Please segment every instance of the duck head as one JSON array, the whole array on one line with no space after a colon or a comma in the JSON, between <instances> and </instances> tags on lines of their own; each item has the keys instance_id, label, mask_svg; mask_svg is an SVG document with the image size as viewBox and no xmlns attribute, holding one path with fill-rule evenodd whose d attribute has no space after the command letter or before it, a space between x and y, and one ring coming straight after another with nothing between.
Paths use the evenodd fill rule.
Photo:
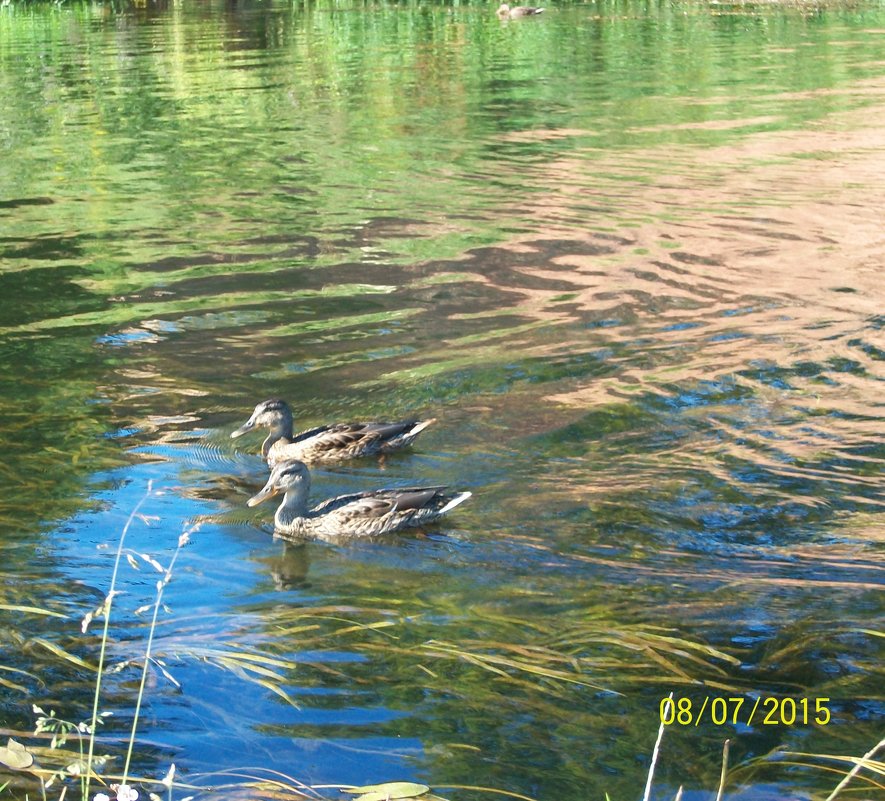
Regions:
<instances>
[{"instance_id":1,"label":"duck head","mask_svg":"<svg viewBox=\"0 0 885 801\"><path fill-rule=\"evenodd\" d=\"M246 502L248 506L252 507L280 493L291 494L300 499L306 498L310 489L310 474L305 464L297 460L288 460L275 465L264 487Z\"/></svg>"},{"instance_id":2,"label":"duck head","mask_svg":"<svg viewBox=\"0 0 885 801\"><path fill-rule=\"evenodd\" d=\"M230 434L230 438L236 438L256 428L268 428L273 431L277 431L283 436L290 436L292 428L292 412L286 401L279 399L270 399L257 404L250 418L243 425Z\"/></svg>"}]
</instances>

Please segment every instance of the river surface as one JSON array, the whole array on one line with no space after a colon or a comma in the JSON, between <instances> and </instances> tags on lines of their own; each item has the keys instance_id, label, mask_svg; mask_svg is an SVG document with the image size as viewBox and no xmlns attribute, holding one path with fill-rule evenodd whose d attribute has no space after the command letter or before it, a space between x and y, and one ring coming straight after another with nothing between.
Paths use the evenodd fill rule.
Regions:
<instances>
[{"instance_id":1,"label":"river surface","mask_svg":"<svg viewBox=\"0 0 885 801\"><path fill-rule=\"evenodd\" d=\"M652 798L714 799L725 740L731 738L726 798L823 798L851 765L777 752L862 756L882 738L883 357L885 353L885 9L875 2L836 7L623 2L558 5L539 18L500 23L490 5L269 3L178 3L121 10L95 5L8 5L0 10L0 728L43 753L42 765L65 765L38 736L32 703L74 723L90 718L101 619L82 634L80 620L108 594L119 537L132 510L111 618L98 753L116 754L103 773L121 775L160 572L176 558L159 610L132 768L144 798L174 762L177 780L204 789L277 772L311 785L421 780L451 799L504 797L458 786L481 786L539 799L642 797L664 697L734 699L728 719L667 727L655 770ZM408 452L314 469L314 498L388 485L449 484L474 495L434 529L369 542L291 543L272 536L272 505L244 506L266 478L258 436L229 439L260 399L288 398L300 427L357 419L438 418ZM265 789L175 790L175 796L278 798ZM14 795L41 797L30 774L0 774ZM768 698L780 706L766 725L748 710ZM800 705L798 719L784 722L784 697ZM882 791L858 777L859 799Z\"/></svg>"}]
</instances>

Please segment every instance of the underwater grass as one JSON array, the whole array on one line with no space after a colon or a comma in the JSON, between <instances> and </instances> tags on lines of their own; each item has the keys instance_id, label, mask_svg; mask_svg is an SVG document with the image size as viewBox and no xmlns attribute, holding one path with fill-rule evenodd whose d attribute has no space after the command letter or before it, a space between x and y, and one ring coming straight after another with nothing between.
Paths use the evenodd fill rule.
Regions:
<instances>
[{"instance_id":1,"label":"underwater grass","mask_svg":"<svg viewBox=\"0 0 885 801\"><path fill-rule=\"evenodd\" d=\"M527 619L503 610L500 605L477 602L464 609L457 600L430 596L380 599L367 594L363 602L262 609L258 633L252 614L241 629L228 630L222 643L185 617L161 616L164 595L178 558L196 527L187 528L179 537L165 566L152 556L126 548L125 538L133 524L155 520L142 513L144 502L155 494L151 486L128 517L120 536L109 589L101 603L84 617L79 632L84 635L94 620L104 620L96 660L89 651L76 653L46 636L18 637L31 652L94 676L94 697L88 721L66 722L39 707L36 732L7 731L37 762L19 771L33 780L43 798L57 784L63 796L74 781L85 799L96 786L161 786L171 800L174 794L237 798L327 798L326 791L347 789L347 785L311 785L269 769L245 767L189 776L187 781L175 780L174 765L164 779L149 778L131 770L139 749L138 728L148 670L154 670L179 689L168 663L172 660L198 660L258 686L297 707L291 695L292 673L298 666L300 686L318 682L373 688L386 681L395 705L397 677L421 670L432 694L465 693L480 708L508 702L524 712L557 720L595 714L595 708L578 694L586 688L614 695L669 686L699 686L732 690L746 684L739 676L740 656L679 634L676 629L651 623L622 624L611 606L604 604L562 608L555 598L533 595L531 603L545 605L546 613ZM124 559L132 568L158 572L153 601L135 613L152 612L143 624L144 646L138 657L131 656L132 642L116 643L110 629L121 580L119 571ZM873 758L881 744L862 757L780 751L759 762L771 767L803 767L838 773L842 779L832 799L851 781L882 788L883 763ZM109 716L101 707L107 678L131 666L141 669L128 734L99 733ZM723 754L718 796L758 764L751 760L730 770L728 743ZM507 790L449 781L421 796L429 801L440 791L480 792L527 799ZM27 610L46 620L75 620L76 615L5 603L4 610ZM344 652L365 656L365 661L336 665L324 663L324 654ZM37 681L37 673L5 664L0 671ZM21 780L6 779L6 791L32 787ZM660 744L658 740L648 778L650 788ZM27 694L29 688L19 683L17 691ZM122 770L112 766L122 757ZM220 778L224 784L203 784Z\"/></svg>"},{"instance_id":2,"label":"underwater grass","mask_svg":"<svg viewBox=\"0 0 885 801\"><path fill-rule=\"evenodd\" d=\"M598 609L573 610L570 618L550 613L557 626L546 629L524 620L473 607L468 615L445 622L426 609L388 611L361 607L350 607L350 613L382 618L368 621L352 618L331 618L348 624L338 630L317 630L319 623L330 618L303 607L274 610L267 626L278 636L299 633L298 648L311 651L330 643L329 638L358 632L381 634L349 643L351 649L383 659L411 656L410 662L434 677L435 671L427 666L427 660L453 661L482 669L506 680L522 677L537 681L536 689L547 691L544 681L551 680L559 684L573 684L600 690L616 691L620 687L665 682L672 684L697 684L703 680L707 686L733 690L739 683L731 679L724 666L740 666L739 658L706 644L676 636L674 630L655 625L621 624L611 619L592 619ZM512 639L469 636L493 621L499 635L510 634ZM452 638L424 636L448 632Z\"/></svg>"},{"instance_id":3,"label":"underwater grass","mask_svg":"<svg viewBox=\"0 0 885 801\"><path fill-rule=\"evenodd\" d=\"M885 738L883 738L861 757L845 754L804 752L776 749L766 754L749 760L739 768L738 777L748 781L760 771L770 773L772 769L789 768L808 769L817 773L831 774L842 777L832 791L826 796L815 794L814 798L821 798L825 801L832 801L843 794L851 784L861 786L850 791L855 792L867 790L885 791L885 762L874 758L880 751L885 750Z\"/></svg>"},{"instance_id":4,"label":"underwater grass","mask_svg":"<svg viewBox=\"0 0 885 801\"><path fill-rule=\"evenodd\" d=\"M141 666L141 679L135 700L136 710L128 738L97 734L103 715L84 724L69 724L68 735L77 738L77 748L66 747L64 741L26 747L40 763L26 771L39 782L41 792L76 777L91 784L162 785L168 794L238 798L327 798L326 791L345 789L345 785L311 785L264 768L234 768L209 774L193 774L188 781L163 781L131 773L131 761L137 747L138 711L145 692L144 677L149 667L156 667L171 683L175 680L164 667L166 659L196 659L259 685L294 704L285 688L297 664L349 683L366 683L358 665L338 669L322 663L322 651L359 652L396 670L419 669L442 687L453 680L435 670L434 662L462 665L464 670L490 674L520 691L517 703L544 714L531 700L545 696L566 702L573 714L575 698L566 688L602 687L614 693L648 686L721 683L724 688L733 686L727 670L741 663L737 656L681 636L666 627L643 624L623 625L602 616L598 608L573 609L549 626L503 614L495 608L478 605L469 610L469 623L440 620L430 604L418 600L388 604L394 608L353 604L275 608L265 622L268 640L261 649L236 642L237 631L222 645L186 629L186 618L159 618L163 590L171 577L175 559L187 539L183 534L158 584L151 620L145 623L147 641L143 655L113 666L111 659L118 647L108 635L103 663L105 676L123 664ZM805 767L839 774L841 783L828 798L835 798L850 781L882 789L883 762L873 759L882 742L863 757L779 751L728 770L728 747L724 748L718 797L729 783L739 783L748 769L763 764L767 769ZM442 790L491 793L526 799L516 792L447 782L421 798L432 799ZM46 638L36 638L44 651L75 667L91 663L58 647L45 649ZM293 637L303 651L321 652L310 660L293 659L274 652L291 646ZM91 618L110 617L115 584ZM111 769L113 752L126 752L126 763L121 772ZM500 637L493 639L475 635L492 621ZM491 689L476 701L494 703L500 691ZM83 747L87 740L95 758L87 764ZM226 777L236 782L206 785L203 781ZM423 637L433 632L454 635L449 639ZM651 782L658 749L648 774ZM155 571L160 563L144 558ZM26 740L28 733L7 732Z\"/></svg>"}]
</instances>

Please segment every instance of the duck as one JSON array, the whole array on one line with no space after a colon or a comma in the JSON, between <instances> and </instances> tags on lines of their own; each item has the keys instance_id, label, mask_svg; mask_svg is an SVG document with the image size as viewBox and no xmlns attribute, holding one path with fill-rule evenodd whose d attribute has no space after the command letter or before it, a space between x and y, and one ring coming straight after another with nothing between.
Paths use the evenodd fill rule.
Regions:
<instances>
[{"instance_id":1,"label":"duck","mask_svg":"<svg viewBox=\"0 0 885 801\"><path fill-rule=\"evenodd\" d=\"M340 536L369 537L392 533L406 528L422 526L433 522L471 497L471 492L451 492L444 486L408 487L375 490L338 496L327 500L308 510L307 504L311 483L310 473L305 463L295 459L288 459L275 464L264 487L246 502L250 508L280 493L284 493L283 499L274 516L275 529L280 534L296 538L332 539Z\"/></svg>"},{"instance_id":2,"label":"duck","mask_svg":"<svg viewBox=\"0 0 885 801\"><path fill-rule=\"evenodd\" d=\"M504 19L513 19L541 14L545 9L542 7L518 6L512 7L505 3L502 3L496 13L499 18Z\"/></svg>"},{"instance_id":3,"label":"duck","mask_svg":"<svg viewBox=\"0 0 885 801\"><path fill-rule=\"evenodd\" d=\"M289 404L281 399L268 399L256 405L250 418L241 426L230 434L230 438L237 438L257 427L266 427L270 431L262 446L262 456L271 467L285 459L297 459L307 463L326 462L385 453L410 445L423 430L436 421L432 418L424 420L413 419L397 422L367 422L334 424L316 427L293 435L293 416Z\"/></svg>"}]
</instances>

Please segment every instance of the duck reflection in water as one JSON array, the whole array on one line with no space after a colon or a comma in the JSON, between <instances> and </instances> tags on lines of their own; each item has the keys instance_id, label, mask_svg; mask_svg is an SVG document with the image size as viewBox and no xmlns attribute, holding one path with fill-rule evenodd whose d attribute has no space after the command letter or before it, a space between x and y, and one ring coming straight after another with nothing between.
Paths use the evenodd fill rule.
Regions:
<instances>
[{"instance_id":1,"label":"duck reflection in water","mask_svg":"<svg viewBox=\"0 0 885 801\"><path fill-rule=\"evenodd\" d=\"M310 568L310 550L311 545L307 542L291 542L283 539L281 552L270 557L260 559L267 567L275 589L279 591L303 589L310 586L308 575Z\"/></svg>"}]
</instances>

